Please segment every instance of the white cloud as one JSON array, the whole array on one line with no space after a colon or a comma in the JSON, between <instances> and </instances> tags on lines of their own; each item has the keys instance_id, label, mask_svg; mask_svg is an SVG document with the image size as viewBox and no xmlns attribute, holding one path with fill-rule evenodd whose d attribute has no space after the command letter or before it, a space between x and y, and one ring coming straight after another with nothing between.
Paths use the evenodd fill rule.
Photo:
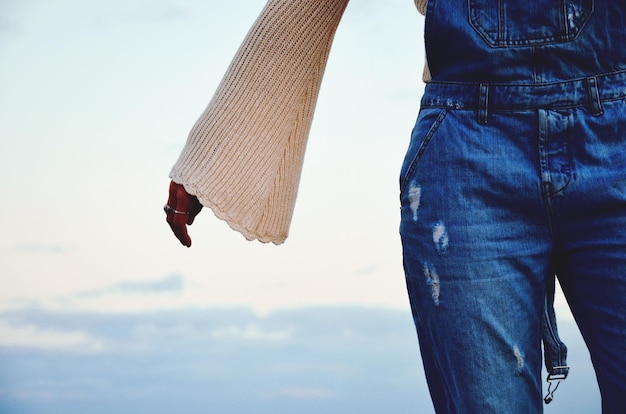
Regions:
<instances>
[{"instance_id":1,"label":"white cloud","mask_svg":"<svg viewBox=\"0 0 626 414\"><path fill-rule=\"evenodd\" d=\"M90 311L109 313L120 313L180 308L184 308L190 304L185 295L185 280L180 274L175 273L160 279L129 280L93 289L80 291L56 297L51 297L35 302L40 306L50 309L58 309Z\"/></svg>"},{"instance_id":2,"label":"white cloud","mask_svg":"<svg viewBox=\"0 0 626 414\"><path fill-rule=\"evenodd\" d=\"M290 412L309 414L320 412L356 412L367 414L386 412L403 413L414 412L417 405L423 413L432 412L418 354L418 345L409 311L388 308L352 307L306 307L284 309L261 316L248 308L195 308L125 313L79 312L59 311L38 307L0 313L0 412L4 412L1 400L18 401L31 412L45 412L50 404L57 404L61 413L82 414L86 405L97 408L104 394L112 403L93 414L144 412L201 412L211 405L213 412L252 412L260 414ZM559 388L555 402L546 407L546 413L589 413L601 406L588 353L573 323L565 322L558 326L569 348L572 376ZM59 366L63 366L63 375L59 375ZM175 401L176 408L167 405Z\"/></svg>"},{"instance_id":3,"label":"white cloud","mask_svg":"<svg viewBox=\"0 0 626 414\"><path fill-rule=\"evenodd\" d=\"M232 326L229 327L216 329L211 332L211 337L218 339L234 339L251 340L274 341L278 341L290 339L292 333L288 330L282 330L268 331L263 329L256 325L248 325L244 327Z\"/></svg>"},{"instance_id":4,"label":"white cloud","mask_svg":"<svg viewBox=\"0 0 626 414\"><path fill-rule=\"evenodd\" d=\"M60 350L86 352L98 352L104 350L104 344L101 342L80 331L64 331L48 329L44 329L32 324L20 326L12 325L0 320L0 347L18 347L45 350Z\"/></svg>"},{"instance_id":5,"label":"white cloud","mask_svg":"<svg viewBox=\"0 0 626 414\"><path fill-rule=\"evenodd\" d=\"M180 293L183 289L184 281L182 276L178 274L173 274L162 279L154 280L133 281L123 282L105 288L79 293L74 296L79 297L96 297L111 294L140 294L163 293Z\"/></svg>"}]
</instances>

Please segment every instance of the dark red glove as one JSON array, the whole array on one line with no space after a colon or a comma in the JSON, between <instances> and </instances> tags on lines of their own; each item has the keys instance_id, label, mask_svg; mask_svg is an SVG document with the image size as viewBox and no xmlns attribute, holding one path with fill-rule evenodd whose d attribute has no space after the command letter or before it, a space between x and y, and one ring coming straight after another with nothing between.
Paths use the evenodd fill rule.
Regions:
<instances>
[{"instance_id":1,"label":"dark red glove","mask_svg":"<svg viewBox=\"0 0 626 414\"><path fill-rule=\"evenodd\" d=\"M168 201L164 208L166 215L166 219L170 227L175 235L184 246L190 247L192 242L187 230L187 225L191 225L197 215L202 209L202 204L198 201L197 197L189 194L182 185L176 183L171 180L169 188L169 196Z\"/></svg>"}]
</instances>

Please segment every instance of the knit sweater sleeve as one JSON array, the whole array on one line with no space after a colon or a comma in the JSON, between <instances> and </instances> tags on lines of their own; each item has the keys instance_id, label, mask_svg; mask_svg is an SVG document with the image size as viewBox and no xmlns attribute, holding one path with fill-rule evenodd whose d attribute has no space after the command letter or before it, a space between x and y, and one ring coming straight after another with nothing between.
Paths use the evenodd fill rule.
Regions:
<instances>
[{"instance_id":1,"label":"knit sweater sleeve","mask_svg":"<svg viewBox=\"0 0 626 414\"><path fill-rule=\"evenodd\" d=\"M415 0L415 4L419 12L423 15L427 14L426 13L427 1L429 0Z\"/></svg>"},{"instance_id":2,"label":"knit sweater sleeve","mask_svg":"<svg viewBox=\"0 0 626 414\"><path fill-rule=\"evenodd\" d=\"M269 0L242 43L212 99L191 130L186 143L169 176L182 186L247 239L280 244L286 239L292 216L301 173L306 143L321 82L334 34L349 0Z\"/></svg>"}]
</instances>

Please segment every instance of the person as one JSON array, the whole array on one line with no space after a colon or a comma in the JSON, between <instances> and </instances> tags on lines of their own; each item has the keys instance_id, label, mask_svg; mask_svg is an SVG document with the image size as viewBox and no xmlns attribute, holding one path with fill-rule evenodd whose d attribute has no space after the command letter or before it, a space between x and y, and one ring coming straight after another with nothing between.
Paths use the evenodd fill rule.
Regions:
<instances>
[{"instance_id":1,"label":"person","mask_svg":"<svg viewBox=\"0 0 626 414\"><path fill-rule=\"evenodd\" d=\"M425 14L426 84L419 113L400 173L401 235L407 289L432 402L437 413L538 413L542 411L541 363L543 357L551 382L545 402L550 402L554 388L570 372L565 360L567 349L557 335L553 306L556 275L589 350L601 393L603 414L622 413L626 401L626 3L607 0L499 0L415 0L419 10ZM184 246L192 245L186 228L205 205L249 239L281 244L287 236L308 131L331 40L348 0L270 0L247 36L211 102L194 127L172 172L166 215L172 230Z\"/></svg>"}]
</instances>

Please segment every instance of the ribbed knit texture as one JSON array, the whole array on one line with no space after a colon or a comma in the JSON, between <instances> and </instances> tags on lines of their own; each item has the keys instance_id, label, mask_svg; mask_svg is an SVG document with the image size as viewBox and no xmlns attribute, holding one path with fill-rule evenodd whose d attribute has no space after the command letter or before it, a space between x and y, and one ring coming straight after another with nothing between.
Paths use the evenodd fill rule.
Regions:
<instances>
[{"instance_id":1,"label":"ribbed knit texture","mask_svg":"<svg viewBox=\"0 0 626 414\"><path fill-rule=\"evenodd\" d=\"M426 14L427 0L415 0L415 4L420 13L424 15Z\"/></svg>"},{"instance_id":2,"label":"ribbed knit texture","mask_svg":"<svg viewBox=\"0 0 626 414\"><path fill-rule=\"evenodd\" d=\"M349 0L270 0L248 33L211 101L190 132L187 142L169 176L176 182L182 184L189 193L197 196L200 202L248 239L280 244L286 239L293 212L307 139L322 78L333 36Z\"/></svg>"},{"instance_id":3,"label":"ribbed knit texture","mask_svg":"<svg viewBox=\"0 0 626 414\"><path fill-rule=\"evenodd\" d=\"M186 190L247 239L280 244L287 238L294 208L306 145L321 82L334 35L349 0L269 0L245 38L211 101L192 129L180 156L170 173L171 179L184 186ZM418 10L424 15L427 0L414 0Z\"/></svg>"}]
</instances>

